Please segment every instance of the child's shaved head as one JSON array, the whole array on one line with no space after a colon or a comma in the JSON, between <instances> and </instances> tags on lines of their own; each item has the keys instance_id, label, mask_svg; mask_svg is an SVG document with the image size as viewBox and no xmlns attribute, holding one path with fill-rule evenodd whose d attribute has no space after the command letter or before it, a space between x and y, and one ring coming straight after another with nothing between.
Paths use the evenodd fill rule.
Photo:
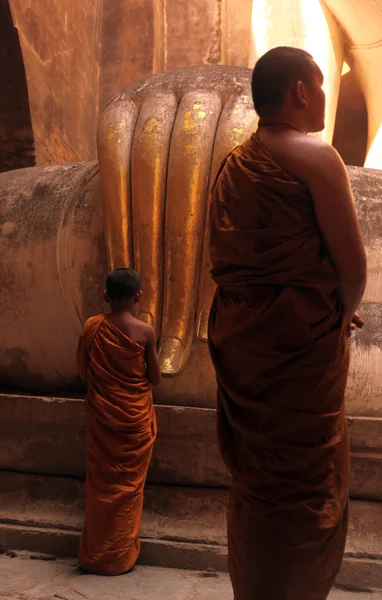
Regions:
<instances>
[{"instance_id":1,"label":"child's shaved head","mask_svg":"<svg viewBox=\"0 0 382 600\"><path fill-rule=\"evenodd\" d=\"M140 292L141 286L141 280L138 273L132 269L128 268L119 268L112 271L109 275L106 282L106 291L110 300L130 300Z\"/></svg>"}]
</instances>

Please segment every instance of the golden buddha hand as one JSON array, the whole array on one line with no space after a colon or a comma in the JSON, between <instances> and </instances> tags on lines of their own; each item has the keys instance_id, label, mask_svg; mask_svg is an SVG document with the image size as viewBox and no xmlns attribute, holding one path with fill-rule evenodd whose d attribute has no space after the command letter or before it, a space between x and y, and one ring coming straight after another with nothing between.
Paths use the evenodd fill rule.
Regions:
<instances>
[{"instance_id":1,"label":"golden buddha hand","mask_svg":"<svg viewBox=\"0 0 382 600\"><path fill-rule=\"evenodd\" d=\"M245 68L207 67L192 67L187 69L162 74L128 87L107 106L101 117L98 134L98 146L103 195L105 233L109 267L132 266L141 273L144 293L141 303L140 317L155 327L159 339L161 368L164 375L177 375L186 363L195 336L206 340L208 312L214 288L209 272L210 267L207 249L207 227L209 190L222 160L229 151L249 137L256 126L257 119L252 107L249 70Z\"/></svg>"}]
</instances>

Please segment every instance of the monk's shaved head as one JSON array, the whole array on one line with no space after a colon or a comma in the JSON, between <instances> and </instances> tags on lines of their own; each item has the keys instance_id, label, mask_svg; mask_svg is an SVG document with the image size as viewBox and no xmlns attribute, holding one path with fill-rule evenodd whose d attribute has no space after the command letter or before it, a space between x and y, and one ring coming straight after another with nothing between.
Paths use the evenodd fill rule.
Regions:
<instances>
[{"instance_id":1,"label":"monk's shaved head","mask_svg":"<svg viewBox=\"0 0 382 600\"><path fill-rule=\"evenodd\" d=\"M310 54L304 50L291 47L276 47L265 54L258 60L253 71L252 80L252 92L255 109L257 113L260 117L266 117L275 115L282 107L288 90L299 81L309 85L315 69L315 64Z\"/></svg>"},{"instance_id":2,"label":"monk's shaved head","mask_svg":"<svg viewBox=\"0 0 382 600\"><path fill-rule=\"evenodd\" d=\"M112 271L109 275L106 282L106 291L110 300L130 300L140 292L141 286L141 280L138 273L132 269L128 268L119 268Z\"/></svg>"}]
</instances>

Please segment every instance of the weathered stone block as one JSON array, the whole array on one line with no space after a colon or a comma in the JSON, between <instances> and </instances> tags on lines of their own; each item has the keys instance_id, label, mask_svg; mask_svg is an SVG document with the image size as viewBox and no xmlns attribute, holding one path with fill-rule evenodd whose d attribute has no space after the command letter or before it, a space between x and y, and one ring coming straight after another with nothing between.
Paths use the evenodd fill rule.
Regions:
<instances>
[{"instance_id":1,"label":"weathered stone block","mask_svg":"<svg viewBox=\"0 0 382 600\"><path fill-rule=\"evenodd\" d=\"M37 164L95 159L95 124L98 112L98 64L99 24L101 0L61 0L57 2L10 0L14 24L18 28L27 81L30 112L33 128Z\"/></svg>"}]
</instances>

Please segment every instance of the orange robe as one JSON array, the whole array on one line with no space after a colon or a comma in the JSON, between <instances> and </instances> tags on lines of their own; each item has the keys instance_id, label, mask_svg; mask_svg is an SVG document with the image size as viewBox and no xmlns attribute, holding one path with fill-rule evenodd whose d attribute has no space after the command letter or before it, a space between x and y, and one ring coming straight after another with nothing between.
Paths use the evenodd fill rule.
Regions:
<instances>
[{"instance_id":1,"label":"orange robe","mask_svg":"<svg viewBox=\"0 0 382 600\"><path fill-rule=\"evenodd\" d=\"M85 522L81 537L78 554L81 565L91 573L106 575L116 575L130 570L137 561L140 551L139 533L143 503L144 486L156 435L156 423L150 384L146 376L144 348L133 341L101 315L87 320L78 344L77 359L79 375L90 384L85 401L87 430L86 451Z\"/></svg>"},{"instance_id":2,"label":"orange robe","mask_svg":"<svg viewBox=\"0 0 382 600\"><path fill-rule=\"evenodd\" d=\"M325 600L342 562L347 529L349 462L349 444L344 402L349 360L348 344L338 289L338 279L320 234L311 197L306 186L284 171L254 133L251 139L233 151L223 163L213 190L211 212L210 252L217 289L210 316L209 343L218 383L218 431L221 453L233 477L228 508L229 567L236 600Z\"/></svg>"}]
</instances>

